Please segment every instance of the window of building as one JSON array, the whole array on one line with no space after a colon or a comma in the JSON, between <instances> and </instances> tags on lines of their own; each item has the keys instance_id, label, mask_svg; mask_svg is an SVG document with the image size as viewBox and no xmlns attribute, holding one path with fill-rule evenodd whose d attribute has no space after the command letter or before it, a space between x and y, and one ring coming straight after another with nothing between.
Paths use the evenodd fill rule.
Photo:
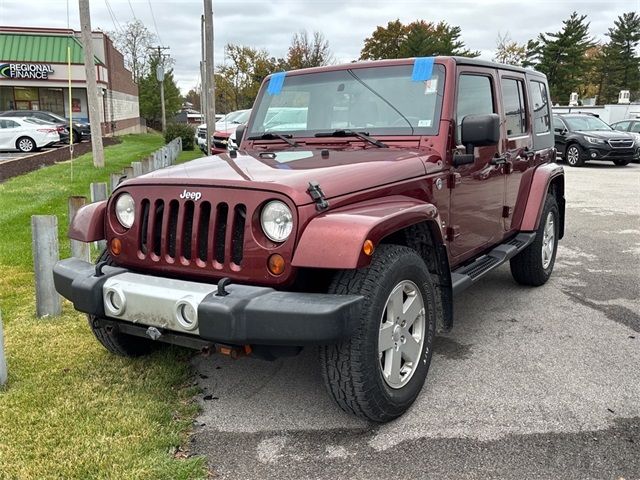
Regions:
<instances>
[{"instance_id":1,"label":"window of building","mask_svg":"<svg viewBox=\"0 0 640 480\"><path fill-rule=\"evenodd\" d=\"M507 136L511 137L524 134L527 130L526 126L525 105L523 82L519 80L502 78L501 83L503 106L506 120Z\"/></svg>"},{"instance_id":2,"label":"window of building","mask_svg":"<svg viewBox=\"0 0 640 480\"><path fill-rule=\"evenodd\" d=\"M14 87L15 93L15 99L18 101L39 101L38 88L36 87Z\"/></svg>"},{"instance_id":3,"label":"window of building","mask_svg":"<svg viewBox=\"0 0 640 480\"><path fill-rule=\"evenodd\" d=\"M460 129L463 118L468 115L473 114L489 114L494 113L493 93L490 78L486 76L463 74L459 76L458 86L457 111L457 137L460 141Z\"/></svg>"},{"instance_id":4,"label":"window of building","mask_svg":"<svg viewBox=\"0 0 640 480\"><path fill-rule=\"evenodd\" d=\"M538 81L530 81L530 87L532 100L533 112L534 133L539 134L549 132L550 128L550 117L547 90L545 84Z\"/></svg>"},{"instance_id":5,"label":"window of building","mask_svg":"<svg viewBox=\"0 0 640 480\"><path fill-rule=\"evenodd\" d=\"M2 86L0 89L0 111L10 110L14 110L14 94L13 87Z\"/></svg>"},{"instance_id":6,"label":"window of building","mask_svg":"<svg viewBox=\"0 0 640 480\"><path fill-rule=\"evenodd\" d=\"M49 111L64 116L65 112L63 91L62 88L40 88L40 104L39 106L41 110Z\"/></svg>"}]
</instances>

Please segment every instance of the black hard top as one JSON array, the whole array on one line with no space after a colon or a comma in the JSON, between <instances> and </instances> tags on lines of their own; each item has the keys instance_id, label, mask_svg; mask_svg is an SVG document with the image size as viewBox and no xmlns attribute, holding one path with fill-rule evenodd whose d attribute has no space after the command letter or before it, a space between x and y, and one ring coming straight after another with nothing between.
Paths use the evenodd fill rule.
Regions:
<instances>
[{"instance_id":1,"label":"black hard top","mask_svg":"<svg viewBox=\"0 0 640 480\"><path fill-rule=\"evenodd\" d=\"M457 56L452 57L458 65L467 65L490 68L512 71L525 74L540 76L546 78L546 76L542 73L531 69L510 65L484 60L474 58Z\"/></svg>"}]
</instances>

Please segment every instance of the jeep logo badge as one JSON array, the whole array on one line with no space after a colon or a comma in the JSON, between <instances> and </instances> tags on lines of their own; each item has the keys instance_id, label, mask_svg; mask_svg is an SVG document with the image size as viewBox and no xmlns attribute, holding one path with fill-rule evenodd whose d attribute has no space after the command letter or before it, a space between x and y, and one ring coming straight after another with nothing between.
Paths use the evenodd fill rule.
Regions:
<instances>
[{"instance_id":1,"label":"jeep logo badge","mask_svg":"<svg viewBox=\"0 0 640 480\"><path fill-rule=\"evenodd\" d=\"M185 189L179 196L179 198L183 199L192 200L196 202L200 199L202 195L201 192L190 192Z\"/></svg>"}]
</instances>

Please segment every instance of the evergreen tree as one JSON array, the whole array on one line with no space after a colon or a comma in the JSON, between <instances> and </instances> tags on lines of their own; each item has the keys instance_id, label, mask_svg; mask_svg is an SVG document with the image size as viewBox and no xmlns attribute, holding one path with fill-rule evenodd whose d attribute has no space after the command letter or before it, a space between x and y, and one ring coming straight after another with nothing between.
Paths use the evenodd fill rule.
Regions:
<instances>
[{"instance_id":1,"label":"evergreen tree","mask_svg":"<svg viewBox=\"0 0 640 480\"><path fill-rule=\"evenodd\" d=\"M160 84L157 79L156 70L160 60L155 56L150 59L148 73L141 78L138 85L139 89L139 93L140 115L147 120L148 124L156 128L161 128L161 122ZM165 70L164 84L165 107L167 122L169 123L173 117L180 111L183 99L173 76L173 69Z\"/></svg>"},{"instance_id":2,"label":"evergreen tree","mask_svg":"<svg viewBox=\"0 0 640 480\"><path fill-rule=\"evenodd\" d=\"M601 74L599 103L616 103L620 90L630 90L632 101L640 97L640 57L636 51L640 42L640 17L635 11L621 15L614 23L614 27L608 30L609 42L603 47L598 70Z\"/></svg>"},{"instance_id":3,"label":"evergreen tree","mask_svg":"<svg viewBox=\"0 0 640 480\"><path fill-rule=\"evenodd\" d=\"M554 103L566 104L569 100L571 92L579 91L581 86L587 83L587 77L592 68L591 62L585 54L596 44L589 34L589 22L586 22L586 15L579 15L574 11L569 19L563 21L563 28L559 32L551 33L541 33L537 40L528 42L528 52L525 66L533 66L538 70L547 75L549 84L551 98Z\"/></svg>"},{"instance_id":4,"label":"evergreen tree","mask_svg":"<svg viewBox=\"0 0 640 480\"><path fill-rule=\"evenodd\" d=\"M386 28L378 26L371 36L366 39L361 54L361 59L373 59L398 58L444 55L454 55L474 57L479 56L480 52L467 50L461 38L461 29L457 26L451 26L442 21L438 23L426 22L422 20L413 22L405 26L398 20L388 23Z\"/></svg>"}]
</instances>

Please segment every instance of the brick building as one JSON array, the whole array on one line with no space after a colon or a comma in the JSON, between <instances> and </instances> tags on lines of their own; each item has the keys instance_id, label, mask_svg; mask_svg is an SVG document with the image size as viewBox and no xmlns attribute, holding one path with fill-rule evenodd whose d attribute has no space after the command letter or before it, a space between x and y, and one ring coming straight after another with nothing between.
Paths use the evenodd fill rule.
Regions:
<instances>
[{"instance_id":1,"label":"brick building","mask_svg":"<svg viewBox=\"0 0 640 480\"><path fill-rule=\"evenodd\" d=\"M19 109L48 110L64 117L88 120L87 92L84 64L84 53L79 32L63 29L0 26L0 111ZM104 32L93 32L92 34L102 127L104 135L140 132L142 128L139 111L138 88L134 82L130 71L125 68L123 55L115 48L110 38ZM69 75L71 79L71 100L69 96ZM71 59L71 67L68 66L68 51Z\"/></svg>"}]
</instances>

